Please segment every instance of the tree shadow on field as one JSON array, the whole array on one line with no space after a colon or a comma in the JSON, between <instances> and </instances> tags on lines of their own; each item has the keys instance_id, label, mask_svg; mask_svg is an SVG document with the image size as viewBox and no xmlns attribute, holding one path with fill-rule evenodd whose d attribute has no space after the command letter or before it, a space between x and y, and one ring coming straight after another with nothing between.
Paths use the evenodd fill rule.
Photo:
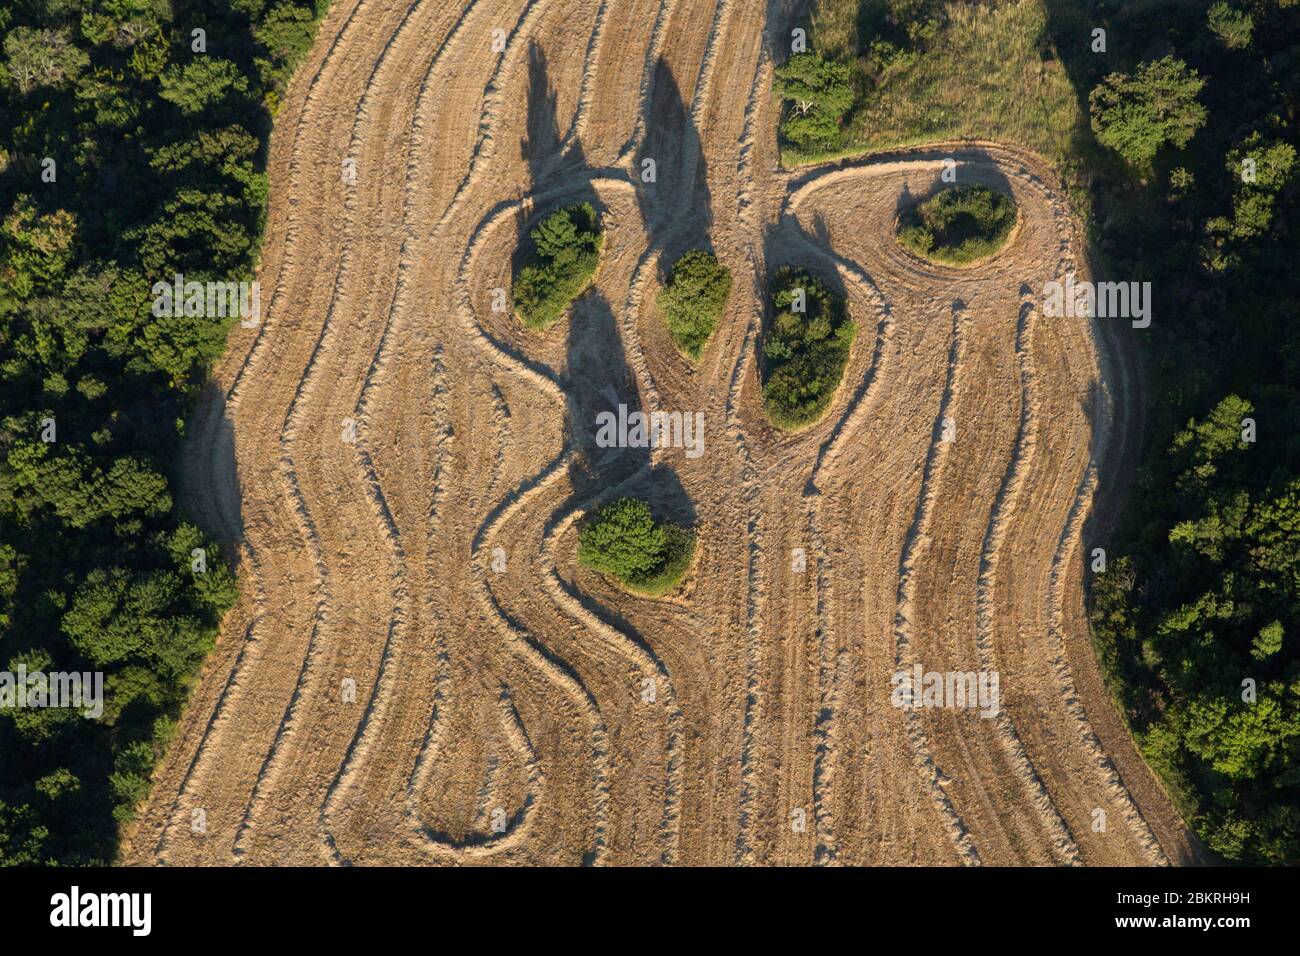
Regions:
<instances>
[{"instance_id":1,"label":"tree shadow on field","mask_svg":"<svg viewBox=\"0 0 1300 956\"><path fill-rule=\"evenodd\" d=\"M550 80L548 63L545 51L535 40L530 40L528 52L528 81L525 135L520 141L520 155L528 164L532 180L531 190L536 194L553 185L548 181L560 178L562 174L572 174L586 165L585 157L580 144L576 139L565 149L558 116L557 103L558 94Z\"/></svg>"},{"instance_id":2,"label":"tree shadow on field","mask_svg":"<svg viewBox=\"0 0 1300 956\"><path fill-rule=\"evenodd\" d=\"M708 233L712 225L711 196L707 181L707 165L700 134L690 114L689 106L667 61L660 57L655 64L644 141L637 153L634 165L639 209L649 238L646 256L660 255L659 269L661 283L666 280L673 264L687 249L698 248L713 252ZM655 181L644 182L648 160L653 162Z\"/></svg>"},{"instance_id":3,"label":"tree shadow on field","mask_svg":"<svg viewBox=\"0 0 1300 956\"><path fill-rule=\"evenodd\" d=\"M228 563L233 567L238 563L240 550L246 540L242 509L242 498L235 444L235 427L228 411L225 392L214 380L205 384L190 419L187 434L182 443L175 470L180 508L185 515L216 541ZM206 422L214 421L217 432L210 455L201 446ZM204 482L189 470L195 467L206 470L210 487L204 492Z\"/></svg>"},{"instance_id":4,"label":"tree shadow on field","mask_svg":"<svg viewBox=\"0 0 1300 956\"><path fill-rule=\"evenodd\" d=\"M603 221L605 209L585 170L585 155L576 141L565 151L557 114L557 95L551 81L545 52L536 41L530 41L529 48L526 135L520 142L520 155L527 161L531 177L531 194L538 197L555 191L557 196L535 206L526 218L521 208L517 224L519 235L511 261L512 276L517 276L520 269L534 255L534 244L529 233L545 216L561 207L589 202Z\"/></svg>"}]
</instances>

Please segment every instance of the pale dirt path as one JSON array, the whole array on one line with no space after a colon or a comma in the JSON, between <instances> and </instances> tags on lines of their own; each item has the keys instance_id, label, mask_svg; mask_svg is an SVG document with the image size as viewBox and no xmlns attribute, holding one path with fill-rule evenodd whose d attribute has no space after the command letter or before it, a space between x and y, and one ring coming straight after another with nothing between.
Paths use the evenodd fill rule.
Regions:
<instances>
[{"instance_id":1,"label":"pale dirt path","mask_svg":"<svg viewBox=\"0 0 1300 956\"><path fill-rule=\"evenodd\" d=\"M1094 491L1090 461L1098 352L1085 324L1038 318L1020 294L1069 266L1077 245L1050 175L1037 161L1006 150L949 147L973 178L1009 180L1027 222L1003 255L963 273L919 267L891 242L898 192L929 185L937 149L823 171L779 173L764 28L780 34L763 0L460 0L346 0L333 8L283 107L272 144L273 197L261 282L274 291L261 329L237 332L191 429L184 468L186 501L240 558L243 588L122 855L127 863L1139 863L1184 855L1183 830L1104 699L1081 619L1081 531ZM798 436L776 435L762 417L755 356L765 273L789 261L839 276L861 329L843 385L824 421ZM668 513L699 521L700 549L687 586L665 600L634 599L574 564L575 520L592 505L620 493L647 493ZM534 334L492 308L523 227L556 205L583 199L601 209L607 238L595 287L555 329ZM652 304L661 273L682 250L708 242L736 277L725 320L695 367L677 358ZM998 668L1006 710L996 721L951 712L907 714L889 705L889 674L911 659L933 670ZM593 449L594 415L617 404L705 413L705 455ZM1107 379L1120 395L1111 460L1131 454L1133 367L1106 329ZM958 421L957 442L935 446L940 412ZM1107 832L1091 832L1093 809L1107 810ZM639 181L645 158L656 160L657 182ZM357 160L354 185L339 175L344 158Z\"/></svg>"}]
</instances>

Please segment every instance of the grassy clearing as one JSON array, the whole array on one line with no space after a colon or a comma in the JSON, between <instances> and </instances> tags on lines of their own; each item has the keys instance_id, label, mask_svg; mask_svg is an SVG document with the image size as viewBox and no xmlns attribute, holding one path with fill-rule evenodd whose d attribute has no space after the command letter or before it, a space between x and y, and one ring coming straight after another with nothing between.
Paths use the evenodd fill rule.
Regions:
<instances>
[{"instance_id":1,"label":"grassy clearing","mask_svg":"<svg viewBox=\"0 0 1300 956\"><path fill-rule=\"evenodd\" d=\"M677 348L685 355L695 361L711 336L722 313L731 287L732 280L729 270L707 251L696 249L687 252L674 263L667 283L658 295L657 304Z\"/></svg>"},{"instance_id":2,"label":"grassy clearing","mask_svg":"<svg viewBox=\"0 0 1300 956\"><path fill-rule=\"evenodd\" d=\"M898 239L901 245L915 255L943 264L963 266L988 257L1003 247L1015 227L1017 216L1015 202L1006 193L984 186L963 186L944 190L914 205L904 213L899 225Z\"/></svg>"},{"instance_id":3,"label":"grassy clearing","mask_svg":"<svg viewBox=\"0 0 1300 956\"><path fill-rule=\"evenodd\" d=\"M819 56L851 63L856 102L843 124L838 142L811 151L783 142L782 159L787 166L815 163L940 140L968 138L989 139L1024 146L1048 158L1072 181L1080 165L1073 148L1078 130L1087 128L1087 121L1065 69L1053 54L1045 0L1018 0L989 4L939 3L917 5L928 12L897 28L888 25L889 6L903 6L896 0L820 0L809 21L809 46Z\"/></svg>"},{"instance_id":4,"label":"grassy clearing","mask_svg":"<svg viewBox=\"0 0 1300 956\"><path fill-rule=\"evenodd\" d=\"M556 210L543 219L529 234L533 247L531 255L516 277L513 286L515 312L527 327L540 330L546 329L564 314L572 303L590 284L597 267L603 238L597 214L590 203L581 203Z\"/></svg>"},{"instance_id":5,"label":"grassy clearing","mask_svg":"<svg viewBox=\"0 0 1300 956\"><path fill-rule=\"evenodd\" d=\"M843 297L831 289L824 280L804 270L787 267L776 271L769 283L775 315L763 336L764 409L772 423L783 429L797 429L813 423L824 413L842 377L856 329Z\"/></svg>"}]
</instances>

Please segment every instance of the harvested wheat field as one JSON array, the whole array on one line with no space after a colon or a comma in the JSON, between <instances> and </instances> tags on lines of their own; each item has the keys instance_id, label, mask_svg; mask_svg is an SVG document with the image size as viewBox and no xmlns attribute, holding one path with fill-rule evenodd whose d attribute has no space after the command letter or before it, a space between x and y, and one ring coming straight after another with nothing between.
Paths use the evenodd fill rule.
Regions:
<instances>
[{"instance_id":1,"label":"harvested wheat field","mask_svg":"<svg viewBox=\"0 0 1300 956\"><path fill-rule=\"evenodd\" d=\"M122 854L129 864L1148 864L1186 861L1192 852L1181 822L1115 716L1094 662L1083 613L1085 559L1133 446L1136 372L1117 327L1040 315L1043 283L1088 268L1054 174L1034 157L988 143L941 144L827 169L778 169L770 46L785 27L777 8L743 0L341 0L279 114L270 163L273 205L260 278L269 307L259 328L238 330L192 427L182 472L189 506L237 555L243 587ZM859 332L828 414L799 433L776 432L764 415L758 361L768 272L787 263L816 271L841 288ZM697 528L699 544L686 585L662 598L634 597L576 563L577 521L598 503L635 493ZM531 331L494 305L527 227L556 206L586 200L599 210L606 236L593 288L549 331ZM960 179L1011 191L1021 222L1005 251L966 269L924 265L893 241L900 199L932 188L950 156ZM677 354L654 304L662 273L685 249L709 245L735 277L725 316L694 366ZM704 413L704 453L595 447L594 416L618 406ZM971 709L906 710L891 705L891 674L920 663L925 671L998 671L1003 705L991 718ZM657 180L642 182L644 159L655 159Z\"/></svg>"}]
</instances>

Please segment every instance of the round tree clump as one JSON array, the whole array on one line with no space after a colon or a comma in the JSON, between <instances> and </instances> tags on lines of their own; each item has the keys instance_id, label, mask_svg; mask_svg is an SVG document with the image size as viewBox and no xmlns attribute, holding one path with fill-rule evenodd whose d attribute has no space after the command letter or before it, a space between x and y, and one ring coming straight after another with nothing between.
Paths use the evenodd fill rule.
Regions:
<instances>
[{"instance_id":1,"label":"round tree clump","mask_svg":"<svg viewBox=\"0 0 1300 956\"><path fill-rule=\"evenodd\" d=\"M949 265L966 265L991 255L1002 248L1014 229L1017 218L1016 206L1009 194L985 186L973 185L944 190L915 205L904 214L899 224L898 238L903 247L919 257Z\"/></svg>"},{"instance_id":2,"label":"round tree clump","mask_svg":"<svg viewBox=\"0 0 1300 956\"><path fill-rule=\"evenodd\" d=\"M842 377L856 330L843 297L831 289L823 279L802 269L786 267L774 273L769 285L774 315L762 338L764 407L770 420L778 427L792 429L811 424L824 413Z\"/></svg>"},{"instance_id":3,"label":"round tree clump","mask_svg":"<svg viewBox=\"0 0 1300 956\"><path fill-rule=\"evenodd\" d=\"M677 348L691 359L696 359L713 332L722 314L732 283L730 271L706 250L693 249L681 256L673 266L667 283L659 293L657 304Z\"/></svg>"},{"instance_id":4,"label":"round tree clump","mask_svg":"<svg viewBox=\"0 0 1300 956\"><path fill-rule=\"evenodd\" d=\"M582 565L615 578L632 590L653 595L663 594L675 587L684 576L693 554L695 539L692 531L670 523L655 520L648 503L641 499L624 497L600 507L580 530L578 558Z\"/></svg>"},{"instance_id":5,"label":"round tree clump","mask_svg":"<svg viewBox=\"0 0 1300 956\"><path fill-rule=\"evenodd\" d=\"M536 329L545 329L563 315L573 301L586 290L597 268L602 241L599 219L592 205L585 202L556 210L544 218L529 234L533 244L532 253L515 278L513 286L514 309L526 326Z\"/></svg>"}]
</instances>

